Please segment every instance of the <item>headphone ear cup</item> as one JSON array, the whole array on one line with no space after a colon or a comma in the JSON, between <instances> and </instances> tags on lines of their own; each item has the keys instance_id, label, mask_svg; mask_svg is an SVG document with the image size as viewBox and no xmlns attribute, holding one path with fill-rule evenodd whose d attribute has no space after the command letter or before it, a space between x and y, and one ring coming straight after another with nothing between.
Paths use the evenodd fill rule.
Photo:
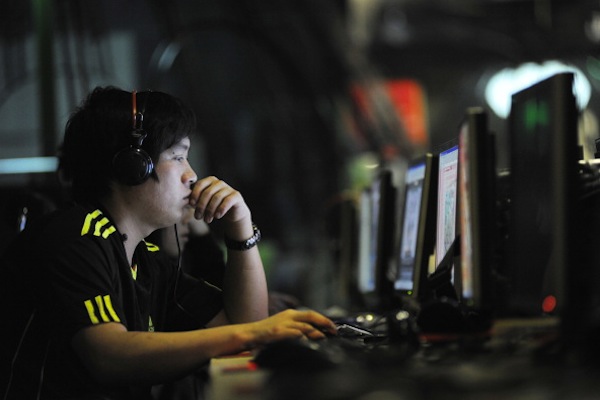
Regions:
<instances>
[{"instance_id":1,"label":"headphone ear cup","mask_svg":"<svg viewBox=\"0 0 600 400\"><path fill-rule=\"evenodd\" d=\"M122 183L131 186L138 185L146 181L153 171L154 169L154 165L150 156L142 149L131 146L121 150L114 156L112 161L113 175Z\"/></svg>"}]
</instances>

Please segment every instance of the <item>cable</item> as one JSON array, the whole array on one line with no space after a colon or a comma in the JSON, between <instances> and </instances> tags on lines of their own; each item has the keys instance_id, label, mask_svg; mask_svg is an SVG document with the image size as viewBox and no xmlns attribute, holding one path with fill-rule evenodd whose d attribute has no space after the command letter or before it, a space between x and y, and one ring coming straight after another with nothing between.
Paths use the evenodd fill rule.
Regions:
<instances>
[{"instance_id":1,"label":"cable","mask_svg":"<svg viewBox=\"0 0 600 400\"><path fill-rule=\"evenodd\" d=\"M19 356L20 351L23 344L23 342L35 317L36 310L33 310L24 328L21 336L19 339L16 351L15 352L11 361L10 373L8 379L6 390L3 399L5 400L8 398L11 387L14 374L15 364Z\"/></svg>"},{"instance_id":2,"label":"cable","mask_svg":"<svg viewBox=\"0 0 600 400\"><path fill-rule=\"evenodd\" d=\"M174 224L174 229L177 247L177 269L174 288L173 293L173 298L176 305L179 309L188 315L193 315L185 309L179 302L177 298L177 291L180 277L182 273L182 256L183 252L181 247L178 233L177 224Z\"/></svg>"}]
</instances>

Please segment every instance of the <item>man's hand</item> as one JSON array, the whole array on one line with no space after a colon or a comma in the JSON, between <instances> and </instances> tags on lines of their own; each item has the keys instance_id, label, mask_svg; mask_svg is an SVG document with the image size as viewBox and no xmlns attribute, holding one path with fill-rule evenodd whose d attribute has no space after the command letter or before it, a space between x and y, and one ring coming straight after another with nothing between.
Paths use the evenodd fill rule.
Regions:
<instances>
[{"instance_id":1,"label":"man's hand","mask_svg":"<svg viewBox=\"0 0 600 400\"><path fill-rule=\"evenodd\" d=\"M210 223L215 219L225 218L228 222L237 222L250 218L250 211L240 192L234 189L226 183L213 176L209 176L199 180L194 184L190 198L190 205L195 208L194 215L196 219L203 219L206 223Z\"/></svg>"},{"instance_id":2,"label":"man's hand","mask_svg":"<svg viewBox=\"0 0 600 400\"><path fill-rule=\"evenodd\" d=\"M254 327L251 330L255 336L254 345L259 345L279 340L304 337L315 340L324 338L328 334L336 335L337 331L334 323L324 316L314 311L301 311L290 309L281 312L263 320L250 324Z\"/></svg>"}]
</instances>

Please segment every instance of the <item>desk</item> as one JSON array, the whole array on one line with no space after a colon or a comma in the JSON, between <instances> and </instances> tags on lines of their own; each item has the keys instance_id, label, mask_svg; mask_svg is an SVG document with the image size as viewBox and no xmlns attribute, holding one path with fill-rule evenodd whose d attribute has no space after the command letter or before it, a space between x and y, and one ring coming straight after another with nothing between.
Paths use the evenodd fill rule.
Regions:
<instances>
[{"instance_id":1,"label":"desk","mask_svg":"<svg viewBox=\"0 0 600 400\"><path fill-rule=\"evenodd\" d=\"M568 360L555 356L552 350L538 351L526 345L505 346L492 350L486 347L475 348L455 343L424 345L408 357L395 346L380 348L375 352L363 357L357 357L342 365L329 369L314 368L303 371L269 371L257 368L250 362L253 357L249 354L213 359L210 366L210 381L207 392L207 400L359 400L374 399L397 400L457 400L486 399L505 400L540 399L600 399L600 368L569 364ZM514 328L514 323L498 326Z\"/></svg>"},{"instance_id":2,"label":"desk","mask_svg":"<svg viewBox=\"0 0 600 400\"><path fill-rule=\"evenodd\" d=\"M206 395L208 400L265 400L262 395L268 371L258 369L251 362L253 356L249 353L244 353L235 356L223 357L212 359L209 368L210 381L208 386Z\"/></svg>"}]
</instances>

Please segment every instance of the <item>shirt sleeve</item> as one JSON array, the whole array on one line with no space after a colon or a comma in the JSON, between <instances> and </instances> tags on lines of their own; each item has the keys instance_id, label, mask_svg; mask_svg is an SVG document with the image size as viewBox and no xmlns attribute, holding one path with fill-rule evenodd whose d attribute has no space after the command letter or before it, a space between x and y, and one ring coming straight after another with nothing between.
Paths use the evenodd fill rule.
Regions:
<instances>
[{"instance_id":1,"label":"shirt sleeve","mask_svg":"<svg viewBox=\"0 0 600 400\"><path fill-rule=\"evenodd\" d=\"M63 328L68 334L72 334L84 327L105 322L118 322L128 325L123 312L120 293L121 289L118 278L118 266L94 239L82 238L69 243L51 259L47 261L43 274L48 286L48 295L51 302L52 311L61 322Z\"/></svg>"}]
</instances>

